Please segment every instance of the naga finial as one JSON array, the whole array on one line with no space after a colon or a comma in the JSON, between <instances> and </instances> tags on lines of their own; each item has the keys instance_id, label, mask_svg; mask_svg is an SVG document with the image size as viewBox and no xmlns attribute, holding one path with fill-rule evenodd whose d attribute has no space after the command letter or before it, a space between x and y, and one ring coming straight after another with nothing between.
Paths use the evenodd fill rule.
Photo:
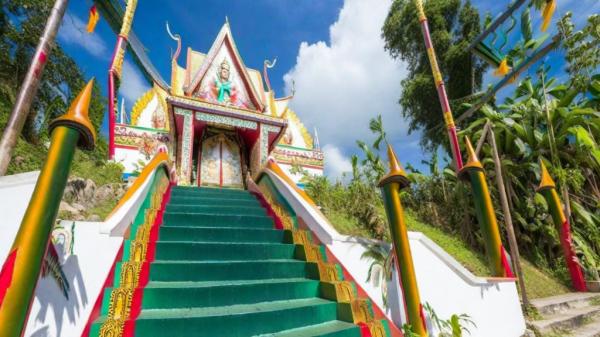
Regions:
<instances>
[{"instance_id":1,"label":"naga finial","mask_svg":"<svg viewBox=\"0 0 600 337\"><path fill-rule=\"evenodd\" d=\"M181 51L181 36L178 34L173 34L170 29L170 27L168 21L166 23L166 28L167 32L172 39L176 41L177 41L177 48L175 52L172 56L172 62L176 62Z\"/></svg>"},{"instance_id":2,"label":"naga finial","mask_svg":"<svg viewBox=\"0 0 600 337\"><path fill-rule=\"evenodd\" d=\"M272 90L270 82L268 75L267 69L271 69L272 68L276 65L277 60L276 56L273 60L274 61L271 61L267 59L264 62L263 71L263 75L269 92L270 91Z\"/></svg>"}]
</instances>

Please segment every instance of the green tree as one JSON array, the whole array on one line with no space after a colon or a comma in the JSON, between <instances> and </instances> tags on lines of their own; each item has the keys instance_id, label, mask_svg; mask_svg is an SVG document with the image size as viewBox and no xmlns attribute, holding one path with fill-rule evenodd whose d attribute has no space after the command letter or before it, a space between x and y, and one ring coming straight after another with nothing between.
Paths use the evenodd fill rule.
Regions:
<instances>
[{"instance_id":1,"label":"green tree","mask_svg":"<svg viewBox=\"0 0 600 337\"><path fill-rule=\"evenodd\" d=\"M4 115L0 120L2 127L6 121L17 91L20 86L29 66L54 1L50 0L2 0L0 4L0 66L0 104L4 106L0 113ZM35 144L48 139L47 128L49 121L64 113L71 102L87 82L82 72L73 59L64 53L59 45L55 44L46 65L37 95L23 130L23 136L29 142ZM99 87L95 85L90 108L90 118L99 133L105 108L105 102L100 93ZM16 22L11 23L7 21L9 17Z\"/></svg>"},{"instance_id":2,"label":"green tree","mask_svg":"<svg viewBox=\"0 0 600 337\"><path fill-rule=\"evenodd\" d=\"M428 150L434 150L439 145L443 145L448 149L447 138L444 133L442 112L437 97L436 90L427 55L415 6L413 0L395 0L385 21L382 30L386 50L394 57L406 62L409 74L401 83L402 89L399 102L402 108L403 115L409 119L410 131L423 130L421 145ZM468 0L431 0L424 3L425 12L428 18L430 31L451 104L456 113L460 113L460 104L453 104L453 100L464 102L466 98L480 89L485 65L472 56L468 48L470 41L480 33L479 13Z\"/></svg>"}]
</instances>

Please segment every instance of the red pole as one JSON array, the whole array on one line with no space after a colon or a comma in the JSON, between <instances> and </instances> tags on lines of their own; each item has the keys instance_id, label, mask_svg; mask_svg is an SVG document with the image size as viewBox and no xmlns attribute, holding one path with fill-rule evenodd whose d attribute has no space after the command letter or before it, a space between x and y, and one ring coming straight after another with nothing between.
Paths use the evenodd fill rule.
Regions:
<instances>
[{"instance_id":1,"label":"red pole","mask_svg":"<svg viewBox=\"0 0 600 337\"><path fill-rule=\"evenodd\" d=\"M108 154L110 160L114 159L114 155L115 151L114 146L114 132L115 122L114 103L115 99L114 84L114 76L112 72L113 71L109 71L108 86L108 115L109 131L108 129L109 135Z\"/></svg>"},{"instance_id":2,"label":"red pole","mask_svg":"<svg viewBox=\"0 0 600 337\"><path fill-rule=\"evenodd\" d=\"M441 73L439 69L435 52L431 39L428 26L428 22L424 12L422 0L415 0L415 6L417 7L418 15L426 48L436 87L446 126L451 147L456 170L458 172L463 166L462 158L458 140L457 137L457 133L445 88Z\"/></svg>"},{"instance_id":3,"label":"red pole","mask_svg":"<svg viewBox=\"0 0 600 337\"><path fill-rule=\"evenodd\" d=\"M109 159L114 159L115 148L114 139L114 130L116 121L115 100L115 76L120 77L121 69L123 63L125 43L127 42L126 38L119 34L108 73L108 120L109 138L108 151Z\"/></svg>"}]
</instances>

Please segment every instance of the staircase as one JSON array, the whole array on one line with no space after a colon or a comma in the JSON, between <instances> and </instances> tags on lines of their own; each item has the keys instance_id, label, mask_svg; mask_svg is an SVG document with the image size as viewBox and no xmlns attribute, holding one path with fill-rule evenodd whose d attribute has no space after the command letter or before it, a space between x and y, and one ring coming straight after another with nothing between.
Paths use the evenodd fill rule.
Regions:
<instances>
[{"instance_id":1,"label":"staircase","mask_svg":"<svg viewBox=\"0 0 600 337\"><path fill-rule=\"evenodd\" d=\"M248 191L206 188L173 187L155 245L154 260L150 261L147 282L142 288L141 307L134 321L131 335L147 337L156 336L209 336L214 337L237 336L315 336L358 337L364 329L354 323L342 304L322 297L325 286L308 262L297 259L299 245L291 243L286 231L274 229L274 222L257 198ZM101 329L107 318L109 301L106 294L101 315L92 326L90 336L102 336Z\"/></svg>"},{"instance_id":2,"label":"staircase","mask_svg":"<svg viewBox=\"0 0 600 337\"><path fill-rule=\"evenodd\" d=\"M540 335L546 337L572 336L575 337L600 337L600 294L588 293L571 293L551 297L532 300L532 303L542 317L541 319L530 323Z\"/></svg>"}]
</instances>

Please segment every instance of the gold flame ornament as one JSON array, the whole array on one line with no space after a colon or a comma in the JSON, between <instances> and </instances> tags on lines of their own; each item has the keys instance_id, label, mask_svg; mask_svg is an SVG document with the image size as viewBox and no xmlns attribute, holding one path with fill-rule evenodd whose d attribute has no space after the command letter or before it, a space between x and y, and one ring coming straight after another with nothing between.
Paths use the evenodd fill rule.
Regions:
<instances>
[{"instance_id":1,"label":"gold flame ornament","mask_svg":"<svg viewBox=\"0 0 600 337\"><path fill-rule=\"evenodd\" d=\"M99 13L95 5L94 5L90 7L89 15L89 19L87 25L87 32L91 34L92 33L93 33L98 22L100 17Z\"/></svg>"},{"instance_id":2,"label":"gold flame ornament","mask_svg":"<svg viewBox=\"0 0 600 337\"><path fill-rule=\"evenodd\" d=\"M499 65L495 71L494 70L494 75L500 77L506 76L509 72L510 72L511 68L508 64L507 58L504 58Z\"/></svg>"},{"instance_id":3,"label":"gold flame ornament","mask_svg":"<svg viewBox=\"0 0 600 337\"><path fill-rule=\"evenodd\" d=\"M556 1L554 0L546 0L546 2L542 10L542 18L543 20L541 29L543 33L544 32L545 32L549 26L554 12L556 8Z\"/></svg>"}]
</instances>

